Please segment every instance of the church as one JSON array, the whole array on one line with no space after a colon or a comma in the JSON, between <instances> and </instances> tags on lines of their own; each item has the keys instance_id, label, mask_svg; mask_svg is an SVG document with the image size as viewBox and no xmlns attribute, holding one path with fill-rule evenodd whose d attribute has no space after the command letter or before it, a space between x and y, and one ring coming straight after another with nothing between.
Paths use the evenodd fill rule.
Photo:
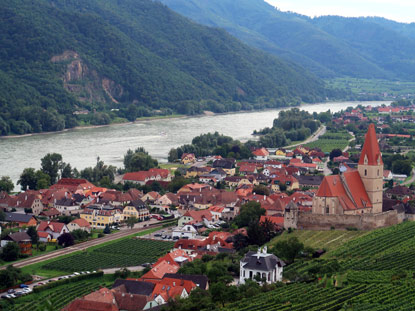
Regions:
<instances>
[{"instance_id":1,"label":"church","mask_svg":"<svg viewBox=\"0 0 415 311\"><path fill-rule=\"evenodd\" d=\"M374 124L370 124L366 134L364 143L358 164L357 170L346 171L340 175L325 176L313 200L312 213L319 215L348 215L377 214L382 213L383 197L383 162L377 138Z\"/></svg>"}]
</instances>

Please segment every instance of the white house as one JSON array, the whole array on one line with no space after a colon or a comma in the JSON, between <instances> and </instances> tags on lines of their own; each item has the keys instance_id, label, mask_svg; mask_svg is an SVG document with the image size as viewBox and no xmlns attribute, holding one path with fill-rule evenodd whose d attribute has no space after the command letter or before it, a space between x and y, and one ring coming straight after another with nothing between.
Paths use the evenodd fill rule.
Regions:
<instances>
[{"instance_id":1,"label":"white house","mask_svg":"<svg viewBox=\"0 0 415 311\"><path fill-rule=\"evenodd\" d=\"M239 283L244 284L246 279L250 279L256 281L262 282L264 281L269 284L282 281L283 266L286 264L276 256L272 254L267 254L267 247L265 247L261 250L260 248L256 253L253 251L248 252L245 256L240 262L240 279Z\"/></svg>"},{"instance_id":2,"label":"white house","mask_svg":"<svg viewBox=\"0 0 415 311\"><path fill-rule=\"evenodd\" d=\"M173 229L172 238L177 237L181 239L183 238L194 239L196 236L197 235L197 231L194 226L190 225L185 225L181 227L177 227Z\"/></svg>"}]
</instances>

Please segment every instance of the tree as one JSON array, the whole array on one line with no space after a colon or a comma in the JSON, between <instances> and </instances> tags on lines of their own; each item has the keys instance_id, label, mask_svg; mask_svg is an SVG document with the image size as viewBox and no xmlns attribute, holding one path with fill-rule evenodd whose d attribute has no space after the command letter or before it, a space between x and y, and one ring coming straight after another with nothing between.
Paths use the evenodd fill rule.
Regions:
<instances>
[{"instance_id":1,"label":"tree","mask_svg":"<svg viewBox=\"0 0 415 311\"><path fill-rule=\"evenodd\" d=\"M111 232L111 230L108 224L107 224L104 229L103 232L105 234L110 234Z\"/></svg>"},{"instance_id":2,"label":"tree","mask_svg":"<svg viewBox=\"0 0 415 311\"><path fill-rule=\"evenodd\" d=\"M240 233L239 233L235 235L233 239L233 247L238 251L245 248L245 247L249 246L249 242L248 237Z\"/></svg>"},{"instance_id":3,"label":"tree","mask_svg":"<svg viewBox=\"0 0 415 311\"><path fill-rule=\"evenodd\" d=\"M130 227L131 230L134 226L138 221L139 220L135 217L131 217L127 219L126 222L127 226Z\"/></svg>"},{"instance_id":4,"label":"tree","mask_svg":"<svg viewBox=\"0 0 415 311\"><path fill-rule=\"evenodd\" d=\"M20 184L21 188L22 191L26 191L28 189L35 190L37 186L37 180L36 173L34 168L25 168L20 176L19 181L18 179L17 184Z\"/></svg>"},{"instance_id":5,"label":"tree","mask_svg":"<svg viewBox=\"0 0 415 311\"><path fill-rule=\"evenodd\" d=\"M74 178L74 174L73 174L71 165L69 164L63 163L62 165L61 174L61 178Z\"/></svg>"},{"instance_id":6,"label":"tree","mask_svg":"<svg viewBox=\"0 0 415 311\"><path fill-rule=\"evenodd\" d=\"M6 216L5 212L1 209L0 210L0 221L4 221L6 217Z\"/></svg>"},{"instance_id":7,"label":"tree","mask_svg":"<svg viewBox=\"0 0 415 311\"><path fill-rule=\"evenodd\" d=\"M142 171L148 170L150 169L158 166L158 162L154 159L146 152L144 148L140 147L133 152L132 150L128 150L124 157L124 165L127 172Z\"/></svg>"},{"instance_id":8,"label":"tree","mask_svg":"<svg viewBox=\"0 0 415 311\"><path fill-rule=\"evenodd\" d=\"M26 233L31 237L31 241L33 245L38 243L38 234L36 228L37 227L31 226L27 229Z\"/></svg>"},{"instance_id":9,"label":"tree","mask_svg":"<svg viewBox=\"0 0 415 311\"><path fill-rule=\"evenodd\" d=\"M295 237L290 237L288 240L284 241L280 241L275 244L271 251L277 256L282 259L288 263L292 263L299 255L304 248L304 245Z\"/></svg>"},{"instance_id":10,"label":"tree","mask_svg":"<svg viewBox=\"0 0 415 311\"><path fill-rule=\"evenodd\" d=\"M51 177L47 174L40 170L38 170L35 175L36 175L37 182L36 183L36 188L37 190L42 189L46 189L50 187L51 183Z\"/></svg>"},{"instance_id":11,"label":"tree","mask_svg":"<svg viewBox=\"0 0 415 311\"><path fill-rule=\"evenodd\" d=\"M253 192L254 192L259 195L266 195L266 196L270 195L270 192L269 188L268 188L264 185L258 185L254 187Z\"/></svg>"},{"instance_id":12,"label":"tree","mask_svg":"<svg viewBox=\"0 0 415 311\"><path fill-rule=\"evenodd\" d=\"M17 243L13 242L9 242L3 247L3 251L1 255L1 258L5 261L13 261L17 260L20 254L20 249Z\"/></svg>"},{"instance_id":13,"label":"tree","mask_svg":"<svg viewBox=\"0 0 415 311\"><path fill-rule=\"evenodd\" d=\"M178 158L178 154L177 149L173 148L169 151L168 156L168 161L171 162L175 162Z\"/></svg>"},{"instance_id":14,"label":"tree","mask_svg":"<svg viewBox=\"0 0 415 311\"><path fill-rule=\"evenodd\" d=\"M338 157L342 155L343 154L341 150L339 149L334 149L331 151L329 156L331 161L336 157Z\"/></svg>"},{"instance_id":15,"label":"tree","mask_svg":"<svg viewBox=\"0 0 415 311\"><path fill-rule=\"evenodd\" d=\"M58 244L64 247L66 247L74 245L74 240L73 236L69 233L64 233L58 237Z\"/></svg>"},{"instance_id":16,"label":"tree","mask_svg":"<svg viewBox=\"0 0 415 311\"><path fill-rule=\"evenodd\" d=\"M411 160L398 160L394 162L393 161L392 168L393 173L398 174L404 174L409 176L411 174L412 170Z\"/></svg>"},{"instance_id":17,"label":"tree","mask_svg":"<svg viewBox=\"0 0 415 311\"><path fill-rule=\"evenodd\" d=\"M59 170L62 169L63 164L62 159L62 155L61 155L57 153L49 153L41 159L41 171L50 176L50 180L53 185L57 182Z\"/></svg>"},{"instance_id":18,"label":"tree","mask_svg":"<svg viewBox=\"0 0 415 311\"><path fill-rule=\"evenodd\" d=\"M14 189L14 185L12 181L9 176L2 176L0 180L0 192L4 191L8 193L9 193Z\"/></svg>"},{"instance_id":19,"label":"tree","mask_svg":"<svg viewBox=\"0 0 415 311\"><path fill-rule=\"evenodd\" d=\"M260 218L261 215L265 215L265 209L261 208L261 207L260 203L253 201L251 201L241 206L240 214L236 217L235 216L234 222L238 227L239 228L248 226L251 222L258 222Z\"/></svg>"}]
</instances>

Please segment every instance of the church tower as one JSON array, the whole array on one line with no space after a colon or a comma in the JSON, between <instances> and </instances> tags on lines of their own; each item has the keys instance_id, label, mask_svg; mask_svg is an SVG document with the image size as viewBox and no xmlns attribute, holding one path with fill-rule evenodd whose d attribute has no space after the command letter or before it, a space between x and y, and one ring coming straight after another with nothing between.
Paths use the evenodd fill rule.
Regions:
<instances>
[{"instance_id":1,"label":"church tower","mask_svg":"<svg viewBox=\"0 0 415 311\"><path fill-rule=\"evenodd\" d=\"M373 206L372 213L382 213L383 195L383 164L382 157L376 135L375 127L374 124L370 124L367 132L358 165L358 170L364 185L364 186Z\"/></svg>"}]
</instances>

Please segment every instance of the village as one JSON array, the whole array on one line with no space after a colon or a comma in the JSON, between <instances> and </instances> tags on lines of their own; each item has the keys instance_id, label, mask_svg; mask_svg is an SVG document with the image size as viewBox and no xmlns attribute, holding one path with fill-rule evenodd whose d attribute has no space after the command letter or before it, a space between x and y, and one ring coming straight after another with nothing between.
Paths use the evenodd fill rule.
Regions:
<instances>
[{"instance_id":1,"label":"village","mask_svg":"<svg viewBox=\"0 0 415 311\"><path fill-rule=\"evenodd\" d=\"M130 185L128 191L116 190L95 184L83 178L61 178L47 189L29 190L16 194L0 193L0 207L2 211L2 260L6 264L59 249L133 229L157 226L158 231L148 234L147 239L171 243L173 247L154 262L142 263L146 267L141 274L116 280L110 288L105 287L76 299L65 306L64 310L104 310L150 310L164 305L177 298L186 298L196 289L209 290L210 276L202 273L182 273L190 270L186 264L217 258L229 258L236 267L228 284L239 285L254 282L262 285L284 282L283 268L291 263L265 244L281 233L296 230L369 230L392 225L415 219L415 194L413 165L415 160L414 147L415 122L414 105L396 105L377 108L360 107L335 114L320 125L321 134L314 141L293 143L284 147L268 147L252 148L250 157L245 159L230 158L215 154L200 156L194 153L183 153L178 162L141 171L127 172L117 177L120 185ZM179 178L184 181L176 191L168 191L169 185ZM311 256L320 256L325 250L311 251ZM17 290L11 289L7 298L13 299Z\"/></svg>"}]
</instances>

